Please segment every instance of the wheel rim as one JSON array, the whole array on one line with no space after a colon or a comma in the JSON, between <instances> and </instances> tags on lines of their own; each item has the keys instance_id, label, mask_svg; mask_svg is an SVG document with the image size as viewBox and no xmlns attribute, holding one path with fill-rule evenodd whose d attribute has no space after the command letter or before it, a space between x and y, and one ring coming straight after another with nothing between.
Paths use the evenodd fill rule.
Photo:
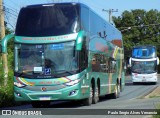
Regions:
<instances>
[{"instance_id":1,"label":"wheel rim","mask_svg":"<svg viewBox=\"0 0 160 118\"><path fill-rule=\"evenodd\" d=\"M120 93L120 86L117 82L116 89L116 98L118 98Z\"/></svg>"},{"instance_id":2,"label":"wheel rim","mask_svg":"<svg viewBox=\"0 0 160 118\"><path fill-rule=\"evenodd\" d=\"M90 99L94 98L93 97L93 89L94 88L90 87Z\"/></svg>"},{"instance_id":3,"label":"wheel rim","mask_svg":"<svg viewBox=\"0 0 160 118\"><path fill-rule=\"evenodd\" d=\"M118 88L117 92L120 93L120 86L121 85L117 84L117 90Z\"/></svg>"},{"instance_id":4,"label":"wheel rim","mask_svg":"<svg viewBox=\"0 0 160 118\"><path fill-rule=\"evenodd\" d=\"M118 87L116 84L115 90L116 98L118 95L118 89L117 91Z\"/></svg>"},{"instance_id":5,"label":"wheel rim","mask_svg":"<svg viewBox=\"0 0 160 118\"><path fill-rule=\"evenodd\" d=\"M95 96L96 94L95 98L96 96L97 101L99 101L99 88L97 86L96 91Z\"/></svg>"}]
</instances>

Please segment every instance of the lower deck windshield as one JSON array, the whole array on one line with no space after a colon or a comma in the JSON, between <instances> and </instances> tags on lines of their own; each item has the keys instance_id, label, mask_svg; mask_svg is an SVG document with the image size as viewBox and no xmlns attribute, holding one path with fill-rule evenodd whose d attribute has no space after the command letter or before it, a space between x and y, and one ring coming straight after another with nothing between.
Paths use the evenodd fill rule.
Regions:
<instances>
[{"instance_id":1,"label":"lower deck windshield","mask_svg":"<svg viewBox=\"0 0 160 118\"><path fill-rule=\"evenodd\" d=\"M157 69L156 71L156 62L158 61L132 61L132 71L133 73L146 74L156 73Z\"/></svg>"},{"instance_id":2,"label":"lower deck windshield","mask_svg":"<svg viewBox=\"0 0 160 118\"><path fill-rule=\"evenodd\" d=\"M29 78L34 76L34 78L38 77L58 77L59 73L62 76L63 73L66 76L75 73L78 68L75 53L75 41L71 41L71 42L60 43L52 44L31 44L33 45L27 44L16 44L15 47L15 73L17 73L23 76L27 76Z\"/></svg>"}]
</instances>

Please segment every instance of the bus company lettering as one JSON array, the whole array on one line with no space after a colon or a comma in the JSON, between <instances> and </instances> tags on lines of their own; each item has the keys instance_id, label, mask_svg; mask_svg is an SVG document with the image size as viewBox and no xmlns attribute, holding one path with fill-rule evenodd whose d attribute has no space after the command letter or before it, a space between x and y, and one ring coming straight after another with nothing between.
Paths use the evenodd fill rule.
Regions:
<instances>
[{"instance_id":1,"label":"bus company lettering","mask_svg":"<svg viewBox=\"0 0 160 118\"><path fill-rule=\"evenodd\" d=\"M43 81L38 83L44 85L44 84L47 85L56 84L60 84L60 81L52 81L54 82L50 81L45 81L47 82Z\"/></svg>"},{"instance_id":2,"label":"bus company lettering","mask_svg":"<svg viewBox=\"0 0 160 118\"><path fill-rule=\"evenodd\" d=\"M39 82L39 84L45 84L49 85L52 84L52 81L46 81L48 82L42 81L44 82Z\"/></svg>"},{"instance_id":3,"label":"bus company lettering","mask_svg":"<svg viewBox=\"0 0 160 118\"><path fill-rule=\"evenodd\" d=\"M65 39L69 37L67 36L60 36L58 37L51 37L37 38L33 38L27 37L23 37L22 40L54 40Z\"/></svg>"}]
</instances>

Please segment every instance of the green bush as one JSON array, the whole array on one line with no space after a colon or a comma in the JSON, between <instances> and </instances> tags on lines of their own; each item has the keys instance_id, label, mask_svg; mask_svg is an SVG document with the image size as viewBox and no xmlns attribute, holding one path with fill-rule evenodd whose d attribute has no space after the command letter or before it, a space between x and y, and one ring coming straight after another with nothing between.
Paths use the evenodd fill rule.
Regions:
<instances>
[{"instance_id":1,"label":"green bush","mask_svg":"<svg viewBox=\"0 0 160 118\"><path fill-rule=\"evenodd\" d=\"M14 104L13 88L13 79L14 73L13 75L14 71L13 73L14 68L14 64L13 60L14 60L13 56L14 58L13 53L14 55L13 50L13 41L10 41L8 44L8 71L9 69L8 78L7 84L5 87L4 82L4 78L3 71L4 73L3 66L1 56L0 54L0 107L6 107L13 106Z\"/></svg>"},{"instance_id":2,"label":"green bush","mask_svg":"<svg viewBox=\"0 0 160 118\"><path fill-rule=\"evenodd\" d=\"M3 70L3 66L1 62L0 67L0 73L1 71L0 76L0 107L4 107L13 106L14 104L13 89L13 69L9 69L8 77L8 81L6 87L4 84Z\"/></svg>"}]
</instances>

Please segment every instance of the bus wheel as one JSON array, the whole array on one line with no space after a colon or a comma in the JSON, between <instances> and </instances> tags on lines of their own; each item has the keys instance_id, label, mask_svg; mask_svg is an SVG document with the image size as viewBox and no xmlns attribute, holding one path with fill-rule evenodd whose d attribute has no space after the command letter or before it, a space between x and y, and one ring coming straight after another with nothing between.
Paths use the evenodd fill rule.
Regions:
<instances>
[{"instance_id":1,"label":"bus wheel","mask_svg":"<svg viewBox=\"0 0 160 118\"><path fill-rule=\"evenodd\" d=\"M115 92L114 90L113 97L114 99L119 98L120 94L120 84L118 82L115 87Z\"/></svg>"},{"instance_id":2,"label":"bus wheel","mask_svg":"<svg viewBox=\"0 0 160 118\"><path fill-rule=\"evenodd\" d=\"M83 104L87 106L90 106L92 104L93 94L93 88L91 84L90 90L90 94L89 98L83 100Z\"/></svg>"},{"instance_id":3,"label":"bus wheel","mask_svg":"<svg viewBox=\"0 0 160 118\"><path fill-rule=\"evenodd\" d=\"M96 104L99 100L99 88L97 86L93 95L93 104Z\"/></svg>"}]
</instances>

